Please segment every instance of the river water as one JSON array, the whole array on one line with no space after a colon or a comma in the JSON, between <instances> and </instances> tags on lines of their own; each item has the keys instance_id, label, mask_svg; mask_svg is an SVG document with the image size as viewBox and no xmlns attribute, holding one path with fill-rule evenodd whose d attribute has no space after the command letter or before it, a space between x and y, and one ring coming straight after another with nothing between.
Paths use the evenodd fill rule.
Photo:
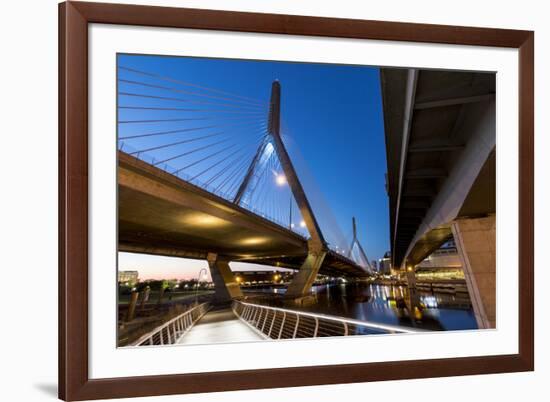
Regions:
<instances>
[{"instance_id":1,"label":"river water","mask_svg":"<svg viewBox=\"0 0 550 402\"><path fill-rule=\"evenodd\" d=\"M475 318L467 293L444 293L429 291L419 291L412 306L417 308L411 308L410 296L407 287L364 283L354 283L322 285L313 287L315 301L311 304L298 307L299 310L345 317L371 322L430 330L455 330L478 329ZM268 292L281 293L280 289L273 289Z\"/></svg>"}]
</instances>

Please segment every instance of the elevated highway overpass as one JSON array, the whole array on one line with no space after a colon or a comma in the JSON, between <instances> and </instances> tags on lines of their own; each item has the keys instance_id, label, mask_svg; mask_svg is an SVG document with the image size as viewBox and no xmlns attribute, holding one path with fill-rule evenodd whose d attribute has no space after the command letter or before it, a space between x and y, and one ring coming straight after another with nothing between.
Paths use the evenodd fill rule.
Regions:
<instances>
[{"instance_id":1,"label":"elevated highway overpass","mask_svg":"<svg viewBox=\"0 0 550 402\"><path fill-rule=\"evenodd\" d=\"M207 260L209 254L216 254L230 261L237 261L286 268L299 269L307 255L307 239L292 231L216 195L123 152L119 152L118 192L119 206L119 251ZM366 276L366 270L345 256L329 250L319 272L326 275L351 277Z\"/></svg>"},{"instance_id":2,"label":"elevated highway overpass","mask_svg":"<svg viewBox=\"0 0 550 402\"><path fill-rule=\"evenodd\" d=\"M300 270L308 256L308 240L296 233L199 187L189 183L124 152L119 152L118 191L119 213L118 225L119 251L208 260L219 300L241 296L239 285L234 279L228 265L231 260ZM365 277L367 273L364 268L345 256L328 249L317 272L327 275L345 277Z\"/></svg>"},{"instance_id":3,"label":"elevated highway overpass","mask_svg":"<svg viewBox=\"0 0 550 402\"><path fill-rule=\"evenodd\" d=\"M414 268L448 239L454 237L464 270L478 325L483 328L495 326L495 283L496 143L495 120L496 111L495 92L495 73L383 68L380 73L384 114L387 166L387 187L390 211L390 237L393 267L407 271L410 281L414 283Z\"/></svg>"}]
</instances>

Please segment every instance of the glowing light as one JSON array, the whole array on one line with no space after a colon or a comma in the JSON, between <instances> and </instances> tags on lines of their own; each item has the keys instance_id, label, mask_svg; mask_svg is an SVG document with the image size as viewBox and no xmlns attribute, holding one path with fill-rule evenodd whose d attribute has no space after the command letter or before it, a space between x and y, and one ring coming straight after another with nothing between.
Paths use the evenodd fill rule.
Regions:
<instances>
[{"instance_id":1,"label":"glowing light","mask_svg":"<svg viewBox=\"0 0 550 402\"><path fill-rule=\"evenodd\" d=\"M307 227L306 226L306 224L304 220L303 219L300 223L300 226L303 228Z\"/></svg>"},{"instance_id":2,"label":"glowing light","mask_svg":"<svg viewBox=\"0 0 550 402\"><path fill-rule=\"evenodd\" d=\"M291 228L294 228L295 226L295 224L293 223L291 223Z\"/></svg>"},{"instance_id":3,"label":"glowing light","mask_svg":"<svg viewBox=\"0 0 550 402\"><path fill-rule=\"evenodd\" d=\"M276 174L275 179L276 183L278 186L282 186L286 184L287 183L286 176L283 174Z\"/></svg>"},{"instance_id":4,"label":"glowing light","mask_svg":"<svg viewBox=\"0 0 550 402\"><path fill-rule=\"evenodd\" d=\"M246 238L240 241L240 244L245 245L258 245L266 243L269 239L264 237L248 237L250 238Z\"/></svg>"},{"instance_id":5,"label":"glowing light","mask_svg":"<svg viewBox=\"0 0 550 402\"><path fill-rule=\"evenodd\" d=\"M225 226L231 223L227 221L214 216L201 213L194 213L188 215L183 219L185 223L195 226L204 227L220 227Z\"/></svg>"}]
</instances>

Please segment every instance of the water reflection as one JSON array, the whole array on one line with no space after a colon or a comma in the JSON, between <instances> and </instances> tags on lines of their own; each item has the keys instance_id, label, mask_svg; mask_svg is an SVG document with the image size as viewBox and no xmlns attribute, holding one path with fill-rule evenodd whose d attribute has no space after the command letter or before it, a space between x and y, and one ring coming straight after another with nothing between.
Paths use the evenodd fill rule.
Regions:
<instances>
[{"instance_id":1,"label":"water reflection","mask_svg":"<svg viewBox=\"0 0 550 402\"><path fill-rule=\"evenodd\" d=\"M300 306L300 310L327 314L380 323L432 330L453 330L476 329L477 325L467 293L442 292L421 290L411 291L406 286L398 286L361 283L348 283L346 284L332 284L316 286L313 290L315 297L311 304ZM271 297L261 300L265 303L280 305L286 303L280 298L275 299Z\"/></svg>"}]
</instances>

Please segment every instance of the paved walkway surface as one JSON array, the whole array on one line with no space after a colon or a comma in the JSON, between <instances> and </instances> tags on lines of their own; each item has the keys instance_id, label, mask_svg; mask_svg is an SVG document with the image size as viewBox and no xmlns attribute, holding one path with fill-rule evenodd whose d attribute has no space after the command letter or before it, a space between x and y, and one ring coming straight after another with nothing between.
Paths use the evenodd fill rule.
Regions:
<instances>
[{"instance_id":1,"label":"paved walkway surface","mask_svg":"<svg viewBox=\"0 0 550 402\"><path fill-rule=\"evenodd\" d=\"M177 343L185 345L198 344L224 343L257 341L264 340L261 336L237 317L230 308L221 310L211 311L205 314L190 330L185 336L179 339Z\"/></svg>"}]
</instances>

